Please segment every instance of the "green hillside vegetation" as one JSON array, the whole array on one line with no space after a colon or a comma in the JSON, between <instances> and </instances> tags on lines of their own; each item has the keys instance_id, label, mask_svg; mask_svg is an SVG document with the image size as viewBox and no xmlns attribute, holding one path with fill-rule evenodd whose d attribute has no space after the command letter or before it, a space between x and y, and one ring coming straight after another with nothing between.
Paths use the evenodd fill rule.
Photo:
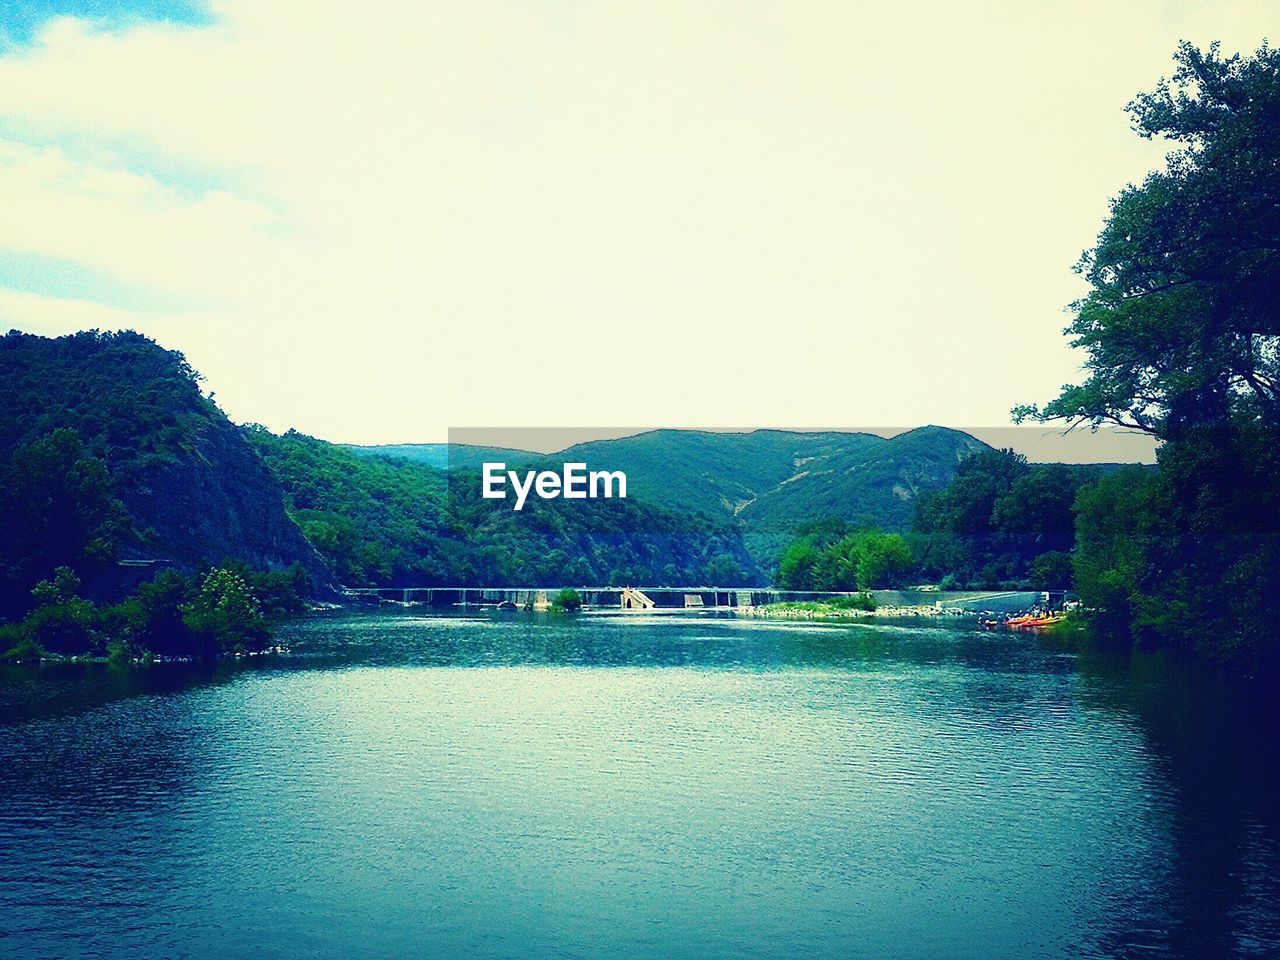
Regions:
<instances>
[{"instance_id":1,"label":"green hillside vegetation","mask_svg":"<svg viewBox=\"0 0 1280 960\"><path fill-rule=\"evenodd\" d=\"M630 495L672 510L702 514L741 525L747 545L758 562L769 567L800 525L815 517L829 517L903 533L910 527L917 499L947 485L965 456L990 447L960 431L925 426L888 439L868 433L761 430L743 433L659 429L620 439L584 442L537 461L546 463L585 462L590 467L624 470L628 477ZM453 467L473 470L486 460L505 460L510 466L538 456L504 449L455 446ZM449 455L447 445L409 445L365 448L359 452L441 465Z\"/></svg>"},{"instance_id":2,"label":"green hillside vegetation","mask_svg":"<svg viewBox=\"0 0 1280 960\"><path fill-rule=\"evenodd\" d=\"M87 597L116 600L137 584L137 569L118 566L121 560L156 560L162 565L193 575L230 559L257 569L281 570L299 563L322 590L329 578L317 556L286 515L279 489L238 430L200 390L197 376L182 356L138 334L89 332L51 339L14 332L0 338L0 484L6 493L0 505L0 619L20 616L33 606L32 588L65 565L82 581Z\"/></svg>"},{"instance_id":3,"label":"green hillside vegetation","mask_svg":"<svg viewBox=\"0 0 1280 960\"><path fill-rule=\"evenodd\" d=\"M949 486L919 498L911 532L901 535L832 518L803 524L780 556L776 580L779 586L800 590L839 591L893 588L912 583L937 583L945 589L1070 589L1073 582L1072 556L1076 545L1077 502L1114 471L1113 465L1028 464L1025 458L1010 450L981 450L962 462ZM1134 467L1119 472L1120 482L1132 484L1135 476L1145 483L1151 469Z\"/></svg>"},{"instance_id":4,"label":"green hillside vegetation","mask_svg":"<svg viewBox=\"0 0 1280 960\"><path fill-rule=\"evenodd\" d=\"M989 449L985 444L960 431L937 427L922 427L887 439L875 438L868 444L854 444L798 465L795 475L742 509L741 516L749 526L764 528L788 528L815 517L827 516L874 525L890 531L905 531L910 525L918 499L946 486L954 476L959 465L977 451Z\"/></svg>"},{"instance_id":5,"label":"green hillside vegetation","mask_svg":"<svg viewBox=\"0 0 1280 960\"><path fill-rule=\"evenodd\" d=\"M454 529L446 508L447 486L445 475L438 470L381 458L364 458L347 449L292 431L280 437L255 424L245 431L283 490L288 511L341 584L355 586L440 582L439 577L447 578L448 562L441 554L465 533Z\"/></svg>"},{"instance_id":6,"label":"green hillside vegetation","mask_svg":"<svg viewBox=\"0 0 1280 960\"><path fill-rule=\"evenodd\" d=\"M979 452L962 464L949 487L924 497L917 505L911 541L919 578L959 588L1003 588L1066 589L1072 584L1071 553L1076 543L1074 506L1079 492L1109 471L1110 467L1055 464L1028 464L1025 458L1009 450Z\"/></svg>"},{"instance_id":7,"label":"green hillside vegetation","mask_svg":"<svg viewBox=\"0 0 1280 960\"><path fill-rule=\"evenodd\" d=\"M749 531L793 531L798 524L816 517L833 517L899 531L910 527L914 500L923 493L946 486L962 459L986 445L959 431L936 427L923 427L889 438L866 433L763 430L741 433L659 430L626 438L577 444L556 455L557 460L573 459L626 471L636 495L671 508L737 518Z\"/></svg>"},{"instance_id":8,"label":"green hillside vegetation","mask_svg":"<svg viewBox=\"0 0 1280 960\"><path fill-rule=\"evenodd\" d=\"M460 470L450 474L430 466L391 457L372 457L294 432L278 436L256 426L247 433L284 490L291 514L325 559L336 578L348 586L402 585L545 586L638 583L669 585L756 584L761 577L733 524L651 506L636 498L576 501L531 499L519 514L507 502L480 499L480 474Z\"/></svg>"},{"instance_id":9,"label":"green hillside vegetation","mask_svg":"<svg viewBox=\"0 0 1280 960\"><path fill-rule=\"evenodd\" d=\"M199 389L197 375L180 353L163 349L141 334L88 332L52 339L11 331L0 342L0 455L9 458L16 449L63 429L76 432L94 456L106 462L115 478L123 483L148 465L194 450L193 437L209 418L221 415Z\"/></svg>"}]
</instances>

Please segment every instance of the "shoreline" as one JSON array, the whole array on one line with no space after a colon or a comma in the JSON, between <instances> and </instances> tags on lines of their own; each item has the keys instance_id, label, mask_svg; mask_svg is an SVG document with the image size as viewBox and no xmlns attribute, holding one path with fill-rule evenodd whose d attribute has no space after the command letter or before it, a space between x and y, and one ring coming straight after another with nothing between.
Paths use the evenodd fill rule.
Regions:
<instances>
[{"instance_id":1,"label":"shoreline","mask_svg":"<svg viewBox=\"0 0 1280 960\"><path fill-rule=\"evenodd\" d=\"M740 608L736 611L743 616L780 620L806 620L851 621L882 619L977 619L982 614L971 610L920 605L912 606L889 606L868 610L843 609L813 605L783 603L752 607Z\"/></svg>"},{"instance_id":2,"label":"shoreline","mask_svg":"<svg viewBox=\"0 0 1280 960\"><path fill-rule=\"evenodd\" d=\"M590 617L697 616L709 613L725 614L762 619L825 620L852 621L873 619L980 619L984 612L958 607L939 607L932 605L891 605L871 609L846 609L807 602L741 606L657 607L646 609L625 609L614 607L583 607L577 611L557 611L552 608L528 609L505 607L498 604L459 603L443 606L411 601L382 600L377 606L398 608L403 610L420 609L448 612L567 613Z\"/></svg>"}]
</instances>

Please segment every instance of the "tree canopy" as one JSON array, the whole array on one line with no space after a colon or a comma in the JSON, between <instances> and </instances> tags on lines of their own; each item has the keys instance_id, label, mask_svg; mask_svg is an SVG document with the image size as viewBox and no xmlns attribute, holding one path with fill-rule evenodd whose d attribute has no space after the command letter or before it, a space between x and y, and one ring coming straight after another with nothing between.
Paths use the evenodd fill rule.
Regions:
<instances>
[{"instance_id":1,"label":"tree canopy","mask_svg":"<svg viewBox=\"0 0 1280 960\"><path fill-rule=\"evenodd\" d=\"M1015 407L1015 416L1093 425L1109 422L1143 431L1160 439L1157 474L1117 476L1082 496L1077 506L1078 549L1073 564L1082 600L1102 619L1139 639L1183 645L1252 671L1280 670L1280 648L1273 625L1280 616L1280 374L1280 53L1265 45L1251 56L1223 56L1216 44L1204 51L1184 42L1175 55L1176 71L1128 105L1140 136L1165 138L1172 146L1163 168L1119 194L1095 246L1084 254L1078 267L1091 289L1075 306L1068 332L1086 355L1087 378L1044 406Z\"/></svg>"},{"instance_id":2,"label":"tree canopy","mask_svg":"<svg viewBox=\"0 0 1280 960\"><path fill-rule=\"evenodd\" d=\"M1077 268L1092 288L1076 305L1068 332L1085 352L1088 377L1047 404L1015 407L1015 416L1098 424L1110 422L1166 438L1185 428L1242 416L1274 427L1280 417L1280 52L1263 45L1252 57L1222 56L1216 43L1204 51L1184 42L1175 54L1176 72L1127 105L1137 133L1146 138L1166 137L1173 147L1162 169L1120 192L1095 246L1083 254Z\"/></svg>"}]
</instances>

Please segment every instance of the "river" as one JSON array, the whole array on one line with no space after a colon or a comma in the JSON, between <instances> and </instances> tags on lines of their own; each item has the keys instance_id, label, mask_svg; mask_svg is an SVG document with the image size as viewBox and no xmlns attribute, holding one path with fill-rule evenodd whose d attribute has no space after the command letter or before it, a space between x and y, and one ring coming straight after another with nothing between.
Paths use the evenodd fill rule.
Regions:
<instances>
[{"instance_id":1,"label":"river","mask_svg":"<svg viewBox=\"0 0 1280 960\"><path fill-rule=\"evenodd\" d=\"M1280 956L1280 780L1275 769L1275 712L1238 687L1161 655L1103 652L1033 635L981 633L969 623L790 624L706 613L688 616L426 615L375 611L316 615L284 627L289 654L251 664L0 667L0 955L15 958L726 958L1028 958Z\"/></svg>"}]
</instances>

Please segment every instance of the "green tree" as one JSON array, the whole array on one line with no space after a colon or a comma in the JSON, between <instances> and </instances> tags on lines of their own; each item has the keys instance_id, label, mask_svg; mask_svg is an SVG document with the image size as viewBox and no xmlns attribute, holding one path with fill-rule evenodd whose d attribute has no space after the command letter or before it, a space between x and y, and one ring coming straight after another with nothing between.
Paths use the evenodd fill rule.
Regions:
<instances>
[{"instance_id":1,"label":"green tree","mask_svg":"<svg viewBox=\"0 0 1280 960\"><path fill-rule=\"evenodd\" d=\"M1087 378L1042 408L1032 405L1015 408L1015 416L1099 424L1107 421L1169 439L1183 429L1209 423L1222 424L1234 413L1275 426L1280 415L1280 122L1280 53L1264 45L1253 57L1222 57L1216 44L1204 52L1186 42L1177 50L1175 76L1129 103L1136 130L1145 138L1165 137L1175 145L1163 168L1117 196L1096 245L1082 256L1078 269L1091 288L1076 305L1068 332L1086 355Z\"/></svg>"},{"instance_id":2,"label":"green tree","mask_svg":"<svg viewBox=\"0 0 1280 960\"><path fill-rule=\"evenodd\" d=\"M163 656L185 656L193 652L196 642L185 620L185 609L197 596L197 580L174 570L166 570L150 581L141 585L134 596L117 607L117 613L139 648Z\"/></svg>"},{"instance_id":3,"label":"green tree","mask_svg":"<svg viewBox=\"0 0 1280 960\"><path fill-rule=\"evenodd\" d=\"M559 592L553 601L553 606L559 609L570 612L579 610L582 606L582 601L581 597L577 591L570 588L559 590Z\"/></svg>"},{"instance_id":4,"label":"green tree","mask_svg":"<svg viewBox=\"0 0 1280 960\"><path fill-rule=\"evenodd\" d=\"M814 569L820 557L820 551L809 542L801 540L792 543L784 551L779 562L777 580L780 587L793 590L814 590Z\"/></svg>"},{"instance_id":5,"label":"green tree","mask_svg":"<svg viewBox=\"0 0 1280 960\"><path fill-rule=\"evenodd\" d=\"M0 464L0 486L6 493L0 500L0 526L6 533L0 540L0 615L22 613L34 584L61 565L89 574L112 562L117 543L127 526L127 513L114 494L106 463L91 454L76 430L58 429L17 448L8 464Z\"/></svg>"},{"instance_id":6,"label":"green tree","mask_svg":"<svg viewBox=\"0 0 1280 960\"><path fill-rule=\"evenodd\" d=\"M91 602L78 596L80 578L69 567L58 567L52 580L41 581L31 590L36 606L26 618L13 629L12 638L30 650L69 655L101 653L105 650L105 639L100 630L101 619L97 610Z\"/></svg>"},{"instance_id":7,"label":"green tree","mask_svg":"<svg viewBox=\"0 0 1280 960\"><path fill-rule=\"evenodd\" d=\"M903 586L907 573L912 569L913 561L911 552L905 540L899 534L885 534L877 532L870 532L862 535L855 571L855 583L858 590L883 589Z\"/></svg>"},{"instance_id":8,"label":"green tree","mask_svg":"<svg viewBox=\"0 0 1280 960\"><path fill-rule=\"evenodd\" d=\"M1280 54L1264 45L1254 55L1222 57L1216 44L1204 52L1185 42L1175 55L1176 73L1128 105L1138 133L1172 143L1164 168L1119 194L1095 246L1084 254L1078 268L1090 286L1067 331L1085 353L1087 377L1044 406L1015 407L1014 416L1092 425L1115 423L1158 437L1160 475L1127 491L1108 481L1078 503L1076 576L1082 599L1101 616L1127 623L1134 634L1183 644L1250 669L1280 669L1280 644L1274 631L1257 628L1279 617L1280 505L1276 431L1280 424Z\"/></svg>"},{"instance_id":9,"label":"green tree","mask_svg":"<svg viewBox=\"0 0 1280 960\"><path fill-rule=\"evenodd\" d=\"M914 566L911 548L902 536L868 528L845 534L846 526L813 526L785 549L779 563L778 585L784 589L826 591L866 590L900 586Z\"/></svg>"},{"instance_id":10,"label":"green tree","mask_svg":"<svg viewBox=\"0 0 1280 960\"><path fill-rule=\"evenodd\" d=\"M183 606L183 622L197 642L197 653L206 657L258 648L268 636L267 624L257 600L242 577L227 569L215 568L206 575L194 600Z\"/></svg>"},{"instance_id":11,"label":"green tree","mask_svg":"<svg viewBox=\"0 0 1280 960\"><path fill-rule=\"evenodd\" d=\"M1074 581L1082 597L1114 626L1128 627L1137 611L1149 575L1148 542L1153 533L1154 513L1151 508L1159 479L1155 474L1137 467L1131 467L1108 476L1081 491L1077 500L1077 533L1073 564Z\"/></svg>"},{"instance_id":12,"label":"green tree","mask_svg":"<svg viewBox=\"0 0 1280 960\"><path fill-rule=\"evenodd\" d=\"M55 569L53 579L41 581L32 589L32 595L38 607L52 604L65 603L75 598L82 584L80 577L69 567L62 566Z\"/></svg>"}]
</instances>

